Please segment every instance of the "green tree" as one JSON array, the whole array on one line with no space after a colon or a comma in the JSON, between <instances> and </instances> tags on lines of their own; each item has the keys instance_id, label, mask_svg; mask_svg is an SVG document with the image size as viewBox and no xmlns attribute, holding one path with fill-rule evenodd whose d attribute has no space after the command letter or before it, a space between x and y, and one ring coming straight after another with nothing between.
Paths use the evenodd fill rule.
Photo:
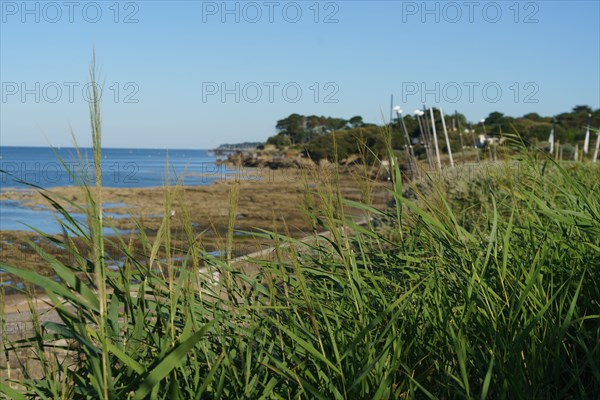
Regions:
<instances>
[{"instance_id":1,"label":"green tree","mask_svg":"<svg viewBox=\"0 0 600 400\"><path fill-rule=\"evenodd\" d=\"M286 135L276 135L269 137L267 140L267 144L275 145L279 148L285 147L291 145L291 141L289 137Z\"/></svg>"},{"instance_id":2,"label":"green tree","mask_svg":"<svg viewBox=\"0 0 600 400\"><path fill-rule=\"evenodd\" d=\"M584 114L586 115L592 113L592 108L586 105L578 105L574 107L572 111L575 114Z\"/></svg>"},{"instance_id":3,"label":"green tree","mask_svg":"<svg viewBox=\"0 0 600 400\"><path fill-rule=\"evenodd\" d=\"M351 120L347 121L349 122L352 128L361 127L363 124L363 118L360 116L355 116L349 119Z\"/></svg>"},{"instance_id":4,"label":"green tree","mask_svg":"<svg viewBox=\"0 0 600 400\"><path fill-rule=\"evenodd\" d=\"M276 129L279 130L278 135L286 135L290 140L291 144L302 143L305 139L305 117L301 115L295 113L290 115L286 118L277 121L276 125Z\"/></svg>"},{"instance_id":5,"label":"green tree","mask_svg":"<svg viewBox=\"0 0 600 400\"><path fill-rule=\"evenodd\" d=\"M485 120L484 124L485 123L488 133L494 135L499 135L503 133L510 132L512 131L512 126L514 122L514 118L512 117L506 116L502 113L498 112L491 112Z\"/></svg>"}]
</instances>

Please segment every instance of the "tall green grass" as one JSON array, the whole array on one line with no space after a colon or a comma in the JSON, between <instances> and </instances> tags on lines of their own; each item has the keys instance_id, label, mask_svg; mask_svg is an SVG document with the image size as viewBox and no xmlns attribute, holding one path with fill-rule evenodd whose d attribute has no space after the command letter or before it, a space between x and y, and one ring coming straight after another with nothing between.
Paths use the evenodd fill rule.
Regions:
<instances>
[{"instance_id":1,"label":"tall green grass","mask_svg":"<svg viewBox=\"0 0 600 400\"><path fill-rule=\"evenodd\" d=\"M0 391L10 398L100 398L104 399L257 398L383 399L390 398L591 398L600 396L600 170L592 164L558 164L520 149L521 159L477 168L474 173L424 178L410 188L403 186L398 166L393 164L392 206L384 210L344 199L336 180L320 180L308 213L322 233L301 241L276 232L255 233L277 242L271 255L243 262L254 266L253 273L230 261L238 186L233 184L230 199L230 231L226 239L226 260L202 252L201 236L194 232L182 188L165 186L165 216L157 234L150 238L139 225L142 254L134 253L131 243L118 236L116 247L126 261L117 272L105 267L100 170L101 126L99 103L94 100L90 109L97 182L94 188L86 188L89 217L86 228L67 218L63 238L49 237L77 261L68 265L39 250L61 282L16 267L0 264L6 271L44 289L61 322L40 324L35 307L31 306L36 329L30 338L12 342L3 334L5 353L31 349L29 361L20 357L24 380L3 376ZM185 247L172 246L169 213L174 196L183 204ZM350 206L370 217L361 225L344 210ZM87 253L74 246L74 235L87 241ZM312 180L322 177L316 169ZM55 201L58 211L68 215Z\"/></svg>"}]
</instances>

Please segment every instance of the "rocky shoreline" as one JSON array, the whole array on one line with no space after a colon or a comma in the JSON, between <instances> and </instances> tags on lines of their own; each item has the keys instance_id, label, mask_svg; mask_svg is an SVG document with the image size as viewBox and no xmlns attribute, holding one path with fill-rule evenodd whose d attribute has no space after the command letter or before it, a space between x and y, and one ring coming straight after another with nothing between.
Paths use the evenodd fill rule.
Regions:
<instances>
[{"instance_id":1,"label":"rocky shoreline","mask_svg":"<svg viewBox=\"0 0 600 400\"><path fill-rule=\"evenodd\" d=\"M289 168L312 168L315 164L313 161L302 155L302 153L296 150L284 150L278 149L274 146L270 145L264 145L259 148L249 149L228 149L224 152L219 153L217 148L217 155L223 155L227 158L217 160L217 163L223 165L223 164L250 168L268 168L274 170Z\"/></svg>"},{"instance_id":2,"label":"rocky shoreline","mask_svg":"<svg viewBox=\"0 0 600 400\"><path fill-rule=\"evenodd\" d=\"M252 149L230 149L215 153L226 158L217 159L217 165L231 166L234 168L253 168L274 170L289 169L312 169L316 168L350 174L358 170L368 171L368 178L375 180L388 180L389 172L385 161L378 167L362 165L361 157L356 154L351 155L335 165L326 159L322 159L317 162L309 158L302 152L298 150L285 148L280 149L272 145L263 145L258 148ZM404 171L408 170L409 165L401 165L401 169Z\"/></svg>"}]
</instances>

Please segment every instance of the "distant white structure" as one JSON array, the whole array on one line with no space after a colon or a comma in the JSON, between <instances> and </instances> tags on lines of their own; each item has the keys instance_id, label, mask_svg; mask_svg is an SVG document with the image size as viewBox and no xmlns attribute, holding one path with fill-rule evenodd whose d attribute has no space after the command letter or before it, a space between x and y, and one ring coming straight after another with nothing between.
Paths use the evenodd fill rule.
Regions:
<instances>
[{"instance_id":1,"label":"distant white structure","mask_svg":"<svg viewBox=\"0 0 600 400\"><path fill-rule=\"evenodd\" d=\"M486 146L487 145L495 145L502 144L504 140L504 138L491 137L484 134L479 134L478 137L477 147L481 148Z\"/></svg>"},{"instance_id":2,"label":"distant white structure","mask_svg":"<svg viewBox=\"0 0 600 400\"><path fill-rule=\"evenodd\" d=\"M600 127L598 130L597 138L593 160L594 164L597 160L600 147Z\"/></svg>"}]
</instances>

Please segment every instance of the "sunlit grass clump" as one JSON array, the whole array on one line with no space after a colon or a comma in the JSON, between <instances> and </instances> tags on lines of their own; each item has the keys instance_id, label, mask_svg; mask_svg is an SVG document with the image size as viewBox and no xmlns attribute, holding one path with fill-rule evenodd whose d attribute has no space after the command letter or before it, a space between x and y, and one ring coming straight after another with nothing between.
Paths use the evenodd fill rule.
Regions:
<instances>
[{"instance_id":1,"label":"sunlit grass clump","mask_svg":"<svg viewBox=\"0 0 600 400\"><path fill-rule=\"evenodd\" d=\"M0 390L10 397L135 399L218 398L310 398L335 399L422 398L598 398L600 388L600 168L591 164L561 164L527 155L520 159L461 179L425 181L408 199L397 167L390 190L390 209L382 210L343 199L336 185L319 187L313 195L320 201L308 213L322 231L329 231L304 242L273 233L263 233L279 243L270 255L238 264L206 254L187 214L187 247L172 247L168 209L174 195L184 196L177 188L165 188L165 219L155 238L139 233L142 255L123 240L117 246L125 261L119 271L108 270L103 260L101 182L88 190L88 228L67 219L64 240L57 243L78 262L66 265L44 254L61 282L3 264L6 271L44 289L60 317L60 322L39 324L31 338L14 343L4 337L4 353L28 354L29 360L20 358L24 379L11 378L9 369L3 369ZM97 164L100 160L100 117L98 104L93 102L91 115ZM363 211L369 220L360 224L343 213L346 205ZM72 235L88 241L88 253L73 245ZM237 189L234 184L230 204L232 221L235 217ZM227 240L230 255L231 235Z\"/></svg>"}]
</instances>

